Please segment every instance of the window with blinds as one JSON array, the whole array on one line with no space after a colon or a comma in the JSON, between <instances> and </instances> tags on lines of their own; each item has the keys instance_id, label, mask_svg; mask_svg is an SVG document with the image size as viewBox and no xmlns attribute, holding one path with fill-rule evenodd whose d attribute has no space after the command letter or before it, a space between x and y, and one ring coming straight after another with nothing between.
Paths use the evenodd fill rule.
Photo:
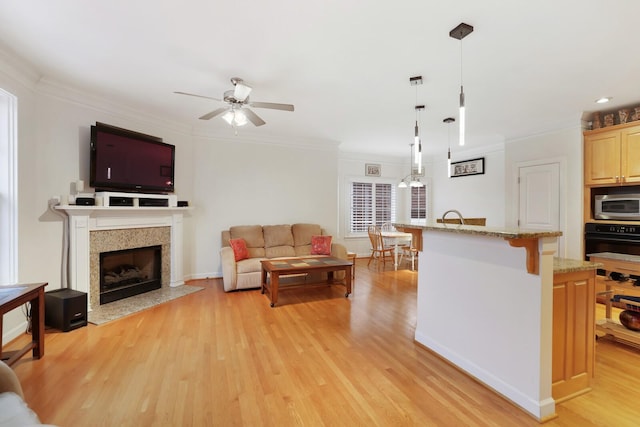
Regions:
<instances>
[{"instance_id":1,"label":"window with blinds","mask_svg":"<svg viewBox=\"0 0 640 427\"><path fill-rule=\"evenodd\" d=\"M395 190L394 185L385 183L361 182L351 182L351 202L350 225L349 229L351 233L366 233L369 225L381 225L385 222L391 222L395 221Z\"/></svg>"},{"instance_id":2,"label":"window with blinds","mask_svg":"<svg viewBox=\"0 0 640 427\"><path fill-rule=\"evenodd\" d=\"M426 199L426 190L427 186L420 187L410 187L411 193L411 214L410 219L426 219L426 210L427 206Z\"/></svg>"}]
</instances>

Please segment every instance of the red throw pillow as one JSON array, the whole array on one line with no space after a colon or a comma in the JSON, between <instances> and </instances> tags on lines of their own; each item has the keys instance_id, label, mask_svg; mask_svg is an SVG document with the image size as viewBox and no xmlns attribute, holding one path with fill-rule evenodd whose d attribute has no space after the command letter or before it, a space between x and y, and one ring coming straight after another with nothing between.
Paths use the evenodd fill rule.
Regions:
<instances>
[{"instance_id":1,"label":"red throw pillow","mask_svg":"<svg viewBox=\"0 0 640 427\"><path fill-rule=\"evenodd\" d=\"M332 236L311 236L311 255L331 255L331 244Z\"/></svg>"},{"instance_id":2,"label":"red throw pillow","mask_svg":"<svg viewBox=\"0 0 640 427\"><path fill-rule=\"evenodd\" d=\"M242 238L238 238L234 239L229 239L229 243L234 252L235 262L245 259L249 258L248 250L246 244L245 240Z\"/></svg>"}]
</instances>

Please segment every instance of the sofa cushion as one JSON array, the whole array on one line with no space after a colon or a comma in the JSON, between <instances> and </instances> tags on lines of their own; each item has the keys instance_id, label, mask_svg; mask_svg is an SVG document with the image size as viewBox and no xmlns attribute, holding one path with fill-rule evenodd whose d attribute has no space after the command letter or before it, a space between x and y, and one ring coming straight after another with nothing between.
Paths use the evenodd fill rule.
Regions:
<instances>
[{"instance_id":1,"label":"sofa cushion","mask_svg":"<svg viewBox=\"0 0 640 427\"><path fill-rule=\"evenodd\" d=\"M294 246L294 241L291 227L288 223L284 225L267 225L263 226L264 240L264 244L265 248L280 246Z\"/></svg>"},{"instance_id":2,"label":"sofa cushion","mask_svg":"<svg viewBox=\"0 0 640 427\"><path fill-rule=\"evenodd\" d=\"M249 226L234 226L229 229L231 239L242 238L244 239L248 250L249 257L253 258L258 257L265 257L265 244L261 225L251 225Z\"/></svg>"},{"instance_id":3,"label":"sofa cushion","mask_svg":"<svg viewBox=\"0 0 640 427\"><path fill-rule=\"evenodd\" d=\"M278 257L285 258L295 257L296 255L295 251L293 246L278 246L265 249L265 254L267 258L274 258Z\"/></svg>"},{"instance_id":4,"label":"sofa cushion","mask_svg":"<svg viewBox=\"0 0 640 427\"><path fill-rule=\"evenodd\" d=\"M247 258L249 259L242 260L236 263L236 270L237 274L257 272L262 272L261 260L266 258Z\"/></svg>"},{"instance_id":5,"label":"sofa cushion","mask_svg":"<svg viewBox=\"0 0 640 427\"><path fill-rule=\"evenodd\" d=\"M332 237L327 235L323 236L312 236L311 241L311 255L331 255L331 243Z\"/></svg>"},{"instance_id":6,"label":"sofa cushion","mask_svg":"<svg viewBox=\"0 0 640 427\"><path fill-rule=\"evenodd\" d=\"M249 258L248 250L246 244L245 240L242 238L238 238L234 239L229 239L229 243L234 253L234 258L236 262L245 259Z\"/></svg>"},{"instance_id":7,"label":"sofa cushion","mask_svg":"<svg viewBox=\"0 0 640 427\"><path fill-rule=\"evenodd\" d=\"M311 237L314 235L322 235L322 230L319 224L306 224L301 223L291 225L294 238L295 254L297 256L305 256L311 254Z\"/></svg>"},{"instance_id":8,"label":"sofa cushion","mask_svg":"<svg viewBox=\"0 0 640 427\"><path fill-rule=\"evenodd\" d=\"M267 225L263 226L265 245L265 256L269 258L280 257L291 257L295 256L295 252L293 248L294 241L292 233L291 226L287 224L283 225Z\"/></svg>"}]
</instances>

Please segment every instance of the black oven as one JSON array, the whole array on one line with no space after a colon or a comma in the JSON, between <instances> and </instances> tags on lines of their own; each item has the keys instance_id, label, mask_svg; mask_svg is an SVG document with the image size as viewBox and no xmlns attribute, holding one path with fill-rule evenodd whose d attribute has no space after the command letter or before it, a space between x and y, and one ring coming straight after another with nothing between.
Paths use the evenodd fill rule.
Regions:
<instances>
[{"instance_id":1,"label":"black oven","mask_svg":"<svg viewBox=\"0 0 640 427\"><path fill-rule=\"evenodd\" d=\"M588 259L589 254L605 252L609 252L633 255L640 255L640 225L601 224L593 223L585 223L585 259ZM604 274L599 269L599 274Z\"/></svg>"},{"instance_id":2,"label":"black oven","mask_svg":"<svg viewBox=\"0 0 640 427\"><path fill-rule=\"evenodd\" d=\"M585 226L585 254L587 255L592 253L609 252L636 255L640 255L640 225L599 224L593 223L587 223Z\"/></svg>"}]
</instances>

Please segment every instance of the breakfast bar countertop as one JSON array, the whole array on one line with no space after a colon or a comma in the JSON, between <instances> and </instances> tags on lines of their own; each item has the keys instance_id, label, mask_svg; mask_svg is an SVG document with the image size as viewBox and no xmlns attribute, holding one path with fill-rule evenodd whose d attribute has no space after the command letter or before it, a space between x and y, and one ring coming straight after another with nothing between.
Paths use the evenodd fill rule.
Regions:
<instances>
[{"instance_id":1,"label":"breakfast bar countertop","mask_svg":"<svg viewBox=\"0 0 640 427\"><path fill-rule=\"evenodd\" d=\"M394 226L399 227L421 229L427 231L441 231L462 234L468 234L509 239L522 239L546 237L555 237L563 235L561 231L550 231L526 229L514 228L494 227L467 225L439 223L393 223Z\"/></svg>"},{"instance_id":2,"label":"breakfast bar countertop","mask_svg":"<svg viewBox=\"0 0 640 427\"><path fill-rule=\"evenodd\" d=\"M554 274L570 273L589 270L593 270L598 268L602 268L603 265L600 263L581 260L564 258L554 257L553 270Z\"/></svg>"}]
</instances>

